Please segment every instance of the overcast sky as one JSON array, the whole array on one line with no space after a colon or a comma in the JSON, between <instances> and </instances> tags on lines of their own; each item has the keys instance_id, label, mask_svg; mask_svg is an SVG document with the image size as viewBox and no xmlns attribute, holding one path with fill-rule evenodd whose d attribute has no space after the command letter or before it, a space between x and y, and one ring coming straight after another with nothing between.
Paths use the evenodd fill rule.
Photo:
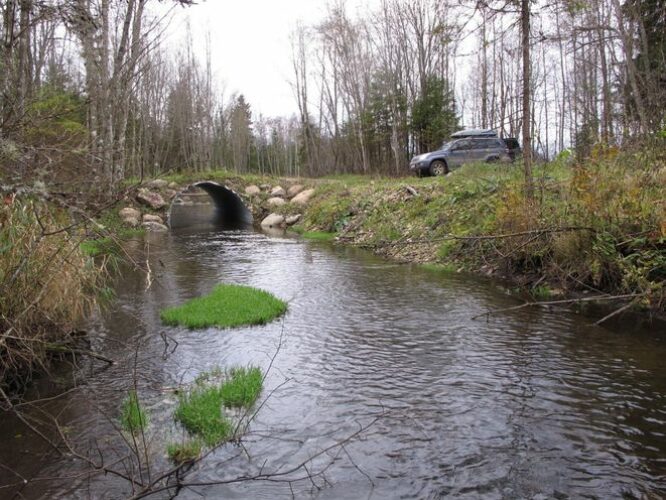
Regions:
<instances>
[{"instance_id":1,"label":"overcast sky","mask_svg":"<svg viewBox=\"0 0 666 500\"><path fill-rule=\"evenodd\" d=\"M268 116L287 116L297 112L296 101L289 83L292 79L290 35L299 21L306 25L317 23L325 15L327 0L208 0L188 8L177 8L169 30L169 44L176 46L184 41L187 21L189 17L195 44L195 52L201 55L202 63L205 52L205 36L208 31L211 36L213 70L217 81L225 85L225 99L233 92L243 93L252 107L253 113ZM367 9L367 5L377 4L378 0L347 0L350 12Z\"/></svg>"}]
</instances>

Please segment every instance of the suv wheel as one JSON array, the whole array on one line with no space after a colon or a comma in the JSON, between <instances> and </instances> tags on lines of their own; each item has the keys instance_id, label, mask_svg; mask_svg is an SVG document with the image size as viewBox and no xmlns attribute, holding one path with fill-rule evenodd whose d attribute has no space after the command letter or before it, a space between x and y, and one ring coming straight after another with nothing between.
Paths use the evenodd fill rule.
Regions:
<instances>
[{"instance_id":1,"label":"suv wheel","mask_svg":"<svg viewBox=\"0 0 666 500\"><path fill-rule=\"evenodd\" d=\"M440 160L436 160L431 163L430 168L430 173L435 176L442 176L448 174L449 172L447 165L444 161Z\"/></svg>"}]
</instances>

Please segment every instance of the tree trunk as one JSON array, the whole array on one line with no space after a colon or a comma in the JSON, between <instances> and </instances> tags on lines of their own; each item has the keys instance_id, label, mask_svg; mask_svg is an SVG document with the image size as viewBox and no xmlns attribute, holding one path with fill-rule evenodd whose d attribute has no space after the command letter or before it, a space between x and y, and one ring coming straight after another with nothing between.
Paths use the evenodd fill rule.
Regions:
<instances>
[{"instance_id":1,"label":"tree trunk","mask_svg":"<svg viewBox=\"0 0 666 500\"><path fill-rule=\"evenodd\" d=\"M523 70L522 81L522 112L523 110L522 122L523 155L524 169L525 193L528 200L533 200L532 155L531 120L531 78L530 55L530 0L521 0L521 28L522 50L522 66Z\"/></svg>"}]
</instances>

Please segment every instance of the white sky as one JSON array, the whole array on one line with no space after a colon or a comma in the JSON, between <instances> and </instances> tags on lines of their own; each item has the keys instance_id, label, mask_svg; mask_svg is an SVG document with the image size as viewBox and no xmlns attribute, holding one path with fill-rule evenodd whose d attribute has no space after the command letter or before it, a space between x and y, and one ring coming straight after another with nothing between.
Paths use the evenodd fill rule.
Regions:
<instances>
[{"instance_id":1,"label":"white sky","mask_svg":"<svg viewBox=\"0 0 666 500\"><path fill-rule=\"evenodd\" d=\"M207 0L186 9L178 8L171 24L168 43L174 47L185 42L186 22L189 17L195 44L194 51L204 63L206 33L210 32L212 51L212 65L214 76L220 86L224 85L225 100L234 92L243 93L250 104L254 115L262 114L266 116L288 116L297 112L297 105L290 83L293 79L290 36L299 21L305 25L313 25L325 16L327 0ZM378 0L349 0L348 5L350 14L368 4L378 4Z\"/></svg>"}]
</instances>

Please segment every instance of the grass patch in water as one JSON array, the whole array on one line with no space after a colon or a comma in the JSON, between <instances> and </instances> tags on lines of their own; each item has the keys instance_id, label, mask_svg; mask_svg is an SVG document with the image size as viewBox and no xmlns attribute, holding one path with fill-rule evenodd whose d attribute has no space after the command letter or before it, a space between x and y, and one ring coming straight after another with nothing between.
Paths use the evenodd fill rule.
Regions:
<instances>
[{"instance_id":1,"label":"grass patch in water","mask_svg":"<svg viewBox=\"0 0 666 500\"><path fill-rule=\"evenodd\" d=\"M181 443L172 443L167 446L167 454L170 460L178 464L192 461L196 459L200 456L203 447L202 442L198 439L191 439Z\"/></svg>"},{"instance_id":2,"label":"grass patch in water","mask_svg":"<svg viewBox=\"0 0 666 500\"><path fill-rule=\"evenodd\" d=\"M134 434L141 430L145 429L148 423L148 416L141 406L136 391L132 390L124 401L122 407L122 411L120 420L122 428L126 431Z\"/></svg>"},{"instance_id":3,"label":"grass patch in water","mask_svg":"<svg viewBox=\"0 0 666 500\"><path fill-rule=\"evenodd\" d=\"M259 367L240 367L229 370L227 378L224 382L209 382L214 375L204 374L198 377L194 387L186 393L181 395L174 416L195 438L200 440L197 449L197 441L189 441L182 444L171 444L167 450L169 457L176 461L187 461L187 457L198 456L202 443L208 446L214 446L231 438L236 427L232 419L224 414L223 407L238 407L249 408L257 401L263 386L263 376Z\"/></svg>"},{"instance_id":4,"label":"grass patch in water","mask_svg":"<svg viewBox=\"0 0 666 500\"><path fill-rule=\"evenodd\" d=\"M319 231L306 231L302 233L302 237L309 240L322 241L332 241L336 238L336 233Z\"/></svg>"},{"instance_id":5,"label":"grass patch in water","mask_svg":"<svg viewBox=\"0 0 666 500\"><path fill-rule=\"evenodd\" d=\"M246 286L227 284L216 285L211 293L205 296L193 299L179 306L168 308L161 311L160 316L164 323L170 325L183 325L191 329L215 326L223 328L247 325L264 324L286 312L288 304L265 291Z\"/></svg>"},{"instance_id":6,"label":"grass patch in water","mask_svg":"<svg viewBox=\"0 0 666 500\"><path fill-rule=\"evenodd\" d=\"M201 437L206 445L213 446L230 438L233 431L233 425L230 419L222 413L221 386L211 385L196 387L181 397L174 417L192 434Z\"/></svg>"},{"instance_id":7,"label":"grass patch in water","mask_svg":"<svg viewBox=\"0 0 666 500\"><path fill-rule=\"evenodd\" d=\"M244 407L248 408L254 404L259 396L263 383L263 377L261 371L258 367L239 367L231 370L229 379L221 386L221 397L226 407Z\"/></svg>"}]
</instances>

